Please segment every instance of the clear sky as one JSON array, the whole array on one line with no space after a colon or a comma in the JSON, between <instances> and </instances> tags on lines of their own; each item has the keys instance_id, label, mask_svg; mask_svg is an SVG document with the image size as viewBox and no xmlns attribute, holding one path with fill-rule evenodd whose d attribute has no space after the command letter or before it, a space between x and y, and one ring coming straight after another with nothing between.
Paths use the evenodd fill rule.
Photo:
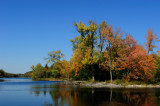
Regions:
<instances>
[{"instance_id":1,"label":"clear sky","mask_svg":"<svg viewBox=\"0 0 160 106\"><path fill-rule=\"evenodd\" d=\"M35 65L40 62L43 66L47 61L43 59L48 56L47 55L49 51L57 50L61 49L66 56L66 58L68 61L72 54L72 48L71 44L69 40L73 38L77 35L76 31L73 25L74 22L82 21L86 23L91 19L99 23L104 20L105 20L110 24L117 28L121 28L126 34L129 33L137 40L139 44L144 44L145 40L144 36L150 26L153 30L153 31L160 35L160 0L71 0L10 0L0 0L0 69L4 69L6 72L17 73L22 73L30 71L30 65Z\"/></svg>"}]
</instances>

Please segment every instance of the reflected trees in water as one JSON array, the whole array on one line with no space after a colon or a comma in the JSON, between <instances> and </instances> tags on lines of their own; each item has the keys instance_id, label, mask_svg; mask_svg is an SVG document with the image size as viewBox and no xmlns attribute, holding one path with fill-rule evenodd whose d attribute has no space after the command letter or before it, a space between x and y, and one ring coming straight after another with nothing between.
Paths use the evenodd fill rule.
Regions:
<instances>
[{"instance_id":1,"label":"reflected trees in water","mask_svg":"<svg viewBox=\"0 0 160 106\"><path fill-rule=\"evenodd\" d=\"M53 103L45 103L45 105L64 106L62 105L78 106L93 105L91 106L98 105L124 105L125 106L129 105L134 106L132 105L141 106L146 105L150 106L154 105L158 105L160 104L159 99L160 101L160 95L158 89L150 90L152 89L118 89L100 88L82 88L65 85L52 85L48 86L41 87L41 86L32 87L32 92L34 92L37 96L41 93L45 95L47 93L51 96Z\"/></svg>"}]
</instances>

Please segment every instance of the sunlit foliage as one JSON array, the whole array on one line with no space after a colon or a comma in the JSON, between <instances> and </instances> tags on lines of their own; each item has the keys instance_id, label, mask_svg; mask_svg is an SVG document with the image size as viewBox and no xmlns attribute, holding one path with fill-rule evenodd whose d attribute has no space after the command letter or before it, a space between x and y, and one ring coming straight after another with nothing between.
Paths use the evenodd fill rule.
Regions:
<instances>
[{"instance_id":1,"label":"sunlit foliage","mask_svg":"<svg viewBox=\"0 0 160 106\"><path fill-rule=\"evenodd\" d=\"M124 33L120 29L116 29L111 25L109 25L106 21L102 21L99 25L94 21L90 20L87 25L83 22L74 23L74 27L75 27L78 35L74 39L70 39L73 47L73 52L72 57L68 60L65 59L63 53L61 53L61 50L49 52L46 64L44 68L40 63L35 66L31 66L32 72L32 79L45 78L61 78L71 80L108 80L110 79L112 84L112 79L122 79L126 81L134 80L153 81L153 79L157 81L160 79L159 75L160 71L160 56L158 52L154 54L148 52L153 51L156 46L153 42L159 41L157 35L153 33L151 28L148 29L145 37L146 39L146 50L143 45L139 45L134 39L132 35L129 34L124 37ZM106 75L106 78L104 79L103 75Z\"/></svg>"}]
</instances>

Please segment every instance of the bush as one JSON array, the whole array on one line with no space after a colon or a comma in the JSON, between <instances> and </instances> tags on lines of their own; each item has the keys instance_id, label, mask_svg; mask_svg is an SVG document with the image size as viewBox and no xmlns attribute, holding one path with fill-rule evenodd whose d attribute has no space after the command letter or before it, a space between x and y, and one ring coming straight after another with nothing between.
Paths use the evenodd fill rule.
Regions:
<instances>
[{"instance_id":1,"label":"bush","mask_svg":"<svg viewBox=\"0 0 160 106\"><path fill-rule=\"evenodd\" d=\"M88 80L92 78L92 74L91 67L89 65L85 65L85 66L80 69L79 69L77 77L75 74L75 70L72 71L70 77L71 78L74 80Z\"/></svg>"},{"instance_id":2,"label":"bush","mask_svg":"<svg viewBox=\"0 0 160 106\"><path fill-rule=\"evenodd\" d=\"M80 69L78 74L78 78L81 80L88 80L92 78L92 71L90 66L88 65L86 65L86 66Z\"/></svg>"},{"instance_id":3,"label":"bush","mask_svg":"<svg viewBox=\"0 0 160 106\"><path fill-rule=\"evenodd\" d=\"M59 70L55 69L53 69L51 70L52 74L52 77L55 78L60 78L61 75L60 74Z\"/></svg>"},{"instance_id":4,"label":"bush","mask_svg":"<svg viewBox=\"0 0 160 106\"><path fill-rule=\"evenodd\" d=\"M160 82L160 69L157 69L155 76L155 80L158 82Z\"/></svg>"},{"instance_id":5,"label":"bush","mask_svg":"<svg viewBox=\"0 0 160 106\"><path fill-rule=\"evenodd\" d=\"M116 81L117 86L118 85L123 83L123 80L119 79L117 80Z\"/></svg>"}]
</instances>

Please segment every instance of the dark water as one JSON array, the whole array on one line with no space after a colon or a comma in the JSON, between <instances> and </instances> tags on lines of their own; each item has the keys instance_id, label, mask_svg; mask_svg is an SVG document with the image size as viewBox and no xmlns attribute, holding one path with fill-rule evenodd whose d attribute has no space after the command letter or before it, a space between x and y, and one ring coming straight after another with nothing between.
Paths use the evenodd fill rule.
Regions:
<instances>
[{"instance_id":1,"label":"dark water","mask_svg":"<svg viewBox=\"0 0 160 106\"><path fill-rule=\"evenodd\" d=\"M81 88L77 86L71 86L60 84L59 82L49 81L32 81L31 79L23 78L5 78L4 80L0 79L0 106L45 106L43 105L50 106L108 106L106 105L115 106L122 106L120 105L127 106L160 106L160 89L118 89L98 88Z\"/></svg>"}]
</instances>

